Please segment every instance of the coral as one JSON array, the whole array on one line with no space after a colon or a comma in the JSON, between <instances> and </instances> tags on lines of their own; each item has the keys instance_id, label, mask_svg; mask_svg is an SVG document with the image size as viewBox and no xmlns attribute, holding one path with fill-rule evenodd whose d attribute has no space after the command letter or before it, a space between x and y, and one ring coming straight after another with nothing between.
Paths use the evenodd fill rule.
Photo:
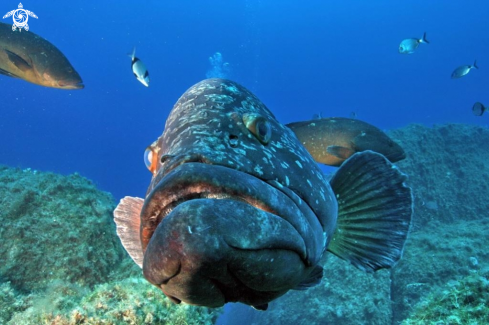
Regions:
<instances>
[{"instance_id":1,"label":"coral","mask_svg":"<svg viewBox=\"0 0 489 325\"><path fill-rule=\"evenodd\" d=\"M443 291L437 294L432 294L418 304L410 317L402 322L403 325L441 324L455 325L464 324L473 325L489 323L489 269L474 272L459 281L451 281L445 286Z\"/></svg>"},{"instance_id":2,"label":"coral","mask_svg":"<svg viewBox=\"0 0 489 325\"><path fill-rule=\"evenodd\" d=\"M206 78L228 78L230 70L228 62L224 62L223 59L222 55L220 52L216 52L213 56L209 57L209 60L211 67L207 72L206 74Z\"/></svg>"}]
</instances>

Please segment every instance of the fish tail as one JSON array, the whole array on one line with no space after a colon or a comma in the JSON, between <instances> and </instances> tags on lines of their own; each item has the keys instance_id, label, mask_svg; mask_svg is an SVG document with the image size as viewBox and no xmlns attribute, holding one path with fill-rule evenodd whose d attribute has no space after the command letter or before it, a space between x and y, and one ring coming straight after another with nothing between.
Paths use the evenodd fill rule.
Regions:
<instances>
[{"instance_id":1,"label":"fish tail","mask_svg":"<svg viewBox=\"0 0 489 325\"><path fill-rule=\"evenodd\" d=\"M424 43L428 44L431 43L427 40L426 36L426 32L424 32L423 37L420 41L420 43Z\"/></svg>"},{"instance_id":2,"label":"fish tail","mask_svg":"<svg viewBox=\"0 0 489 325\"><path fill-rule=\"evenodd\" d=\"M136 50L136 49L134 46L132 53L133 54L128 54L128 56L132 59L130 60L134 61Z\"/></svg>"},{"instance_id":3,"label":"fish tail","mask_svg":"<svg viewBox=\"0 0 489 325\"><path fill-rule=\"evenodd\" d=\"M475 59L473 65L474 68L479 69L479 66L478 68L477 63Z\"/></svg>"},{"instance_id":4,"label":"fish tail","mask_svg":"<svg viewBox=\"0 0 489 325\"><path fill-rule=\"evenodd\" d=\"M411 188L405 184L407 176L400 171L382 155L371 151L364 151L355 154L346 160L330 181L333 190L337 197L338 203L338 213L337 228L328 246L328 250L341 258L349 261L358 268L367 271L373 271L383 268L392 267L401 257L408 234L413 212L413 198Z\"/></svg>"}]
</instances>

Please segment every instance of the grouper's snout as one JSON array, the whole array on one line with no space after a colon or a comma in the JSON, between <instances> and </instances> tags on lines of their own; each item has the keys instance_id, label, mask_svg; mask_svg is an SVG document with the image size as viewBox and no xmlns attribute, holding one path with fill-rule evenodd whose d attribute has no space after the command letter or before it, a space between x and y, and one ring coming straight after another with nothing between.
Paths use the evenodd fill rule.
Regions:
<instances>
[{"instance_id":1,"label":"grouper's snout","mask_svg":"<svg viewBox=\"0 0 489 325\"><path fill-rule=\"evenodd\" d=\"M151 238L144 255L143 272L147 280L158 287L175 302L183 301L190 304L217 307L229 302L239 301L251 305L259 306L267 303L299 284L310 271L301 260L300 254L304 254L304 241L291 224L283 219L273 214L256 208L242 201L231 199L209 199L197 198L177 205L170 214L161 221Z\"/></svg>"}]
</instances>

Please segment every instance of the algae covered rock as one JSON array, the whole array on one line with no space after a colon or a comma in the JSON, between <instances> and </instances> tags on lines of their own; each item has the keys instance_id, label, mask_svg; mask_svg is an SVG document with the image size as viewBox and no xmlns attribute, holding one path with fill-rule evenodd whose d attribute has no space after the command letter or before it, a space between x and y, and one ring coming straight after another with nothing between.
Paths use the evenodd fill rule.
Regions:
<instances>
[{"instance_id":1,"label":"algae covered rock","mask_svg":"<svg viewBox=\"0 0 489 325\"><path fill-rule=\"evenodd\" d=\"M336 324L340 325L361 324L391 325L390 271L382 270L372 274L361 271L344 261L332 255L328 254L322 261L324 268L324 275L320 284L305 291L291 291L271 304L266 312L254 313L253 325L268 324L276 325L311 324Z\"/></svg>"},{"instance_id":2,"label":"algae covered rock","mask_svg":"<svg viewBox=\"0 0 489 325\"><path fill-rule=\"evenodd\" d=\"M6 324L12 317L16 313L22 312L30 306L29 303L30 297L28 296L25 297L17 292L10 284L9 282L3 283L0 282L0 324Z\"/></svg>"},{"instance_id":3,"label":"algae covered rock","mask_svg":"<svg viewBox=\"0 0 489 325\"><path fill-rule=\"evenodd\" d=\"M418 304L416 308L409 318L402 322L403 325L441 324L460 325L468 325L489 324L489 268L478 272L473 272L466 277L458 281L450 281L440 293L431 295Z\"/></svg>"},{"instance_id":4,"label":"algae covered rock","mask_svg":"<svg viewBox=\"0 0 489 325\"><path fill-rule=\"evenodd\" d=\"M92 291L80 286L60 282L52 288L50 292L33 300L29 309L22 313L18 313L13 316L8 324L38 324L71 325L79 324L102 325L130 324L134 325L147 324L156 324L181 325L194 324L209 325L214 324L220 310L197 307L186 305L175 305L156 288L140 278L130 278L120 281L97 285ZM54 306L48 306L46 302L54 300Z\"/></svg>"},{"instance_id":5,"label":"algae covered rock","mask_svg":"<svg viewBox=\"0 0 489 325\"><path fill-rule=\"evenodd\" d=\"M76 174L68 176L37 172L29 169L23 170L15 168L0 167L0 197L1 201L0 218L2 225L0 232L2 243L0 247L0 278L10 282L15 289L27 292L44 289L53 281L59 279L90 286L107 280L108 275L121 260L123 256L123 251L115 234L115 226L112 221L113 199L110 194L98 191L91 181Z\"/></svg>"},{"instance_id":6,"label":"algae covered rock","mask_svg":"<svg viewBox=\"0 0 489 325\"><path fill-rule=\"evenodd\" d=\"M406 150L407 158L397 163L400 169L409 176L408 183L412 187L415 198L413 224L403 257L394 269L392 279L393 321L400 321L408 316L416 304L441 290L447 283L461 278L489 263L489 253L486 248L489 244L489 202L485 197L489 184L489 129L477 126L457 124L436 125L432 128L415 124L388 133Z\"/></svg>"},{"instance_id":7,"label":"algae covered rock","mask_svg":"<svg viewBox=\"0 0 489 325\"><path fill-rule=\"evenodd\" d=\"M408 240L403 259L398 264L393 271L393 279L392 290L394 318L397 322L408 316L419 302L425 300L428 296L437 294L442 291L446 284L466 276L484 267L489 265L489 252L487 248L489 241L487 237L489 233L489 218L476 221L460 221L449 224L443 224L439 222L431 222L426 225L424 230L413 232Z\"/></svg>"},{"instance_id":8,"label":"algae covered rock","mask_svg":"<svg viewBox=\"0 0 489 325\"><path fill-rule=\"evenodd\" d=\"M412 187L415 198L415 209L414 228L418 229L431 220L447 222L459 220L475 220L487 215L489 208L489 200L484 199L484 195L489 189L489 138L489 129L484 127L461 124L452 124L436 125L432 128L417 124L413 124L406 127L388 132L390 136L403 147L407 155L406 159L397 163L400 169L409 176L409 183Z\"/></svg>"}]
</instances>

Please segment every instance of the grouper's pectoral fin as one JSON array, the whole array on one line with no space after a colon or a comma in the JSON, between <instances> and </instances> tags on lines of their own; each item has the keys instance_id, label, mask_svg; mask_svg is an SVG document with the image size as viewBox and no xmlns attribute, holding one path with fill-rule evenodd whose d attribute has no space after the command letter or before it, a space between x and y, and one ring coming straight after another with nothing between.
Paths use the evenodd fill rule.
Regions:
<instances>
[{"instance_id":1,"label":"grouper's pectoral fin","mask_svg":"<svg viewBox=\"0 0 489 325\"><path fill-rule=\"evenodd\" d=\"M331 145L326 148L326 149L328 153L332 155L341 159L345 160L352 156L355 152L353 149L341 146L335 145Z\"/></svg>"},{"instance_id":2,"label":"grouper's pectoral fin","mask_svg":"<svg viewBox=\"0 0 489 325\"><path fill-rule=\"evenodd\" d=\"M331 252L340 257L351 262L354 266L367 271L373 271L383 268L391 267L401 258L405 242L407 238L413 212L413 199L411 189L405 183L407 177L402 173L382 155L369 150L354 154L354 155L344 162L330 181L332 189L336 195L338 203L338 212L337 227L332 239L327 248Z\"/></svg>"},{"instance_id":3,"label":"grouper's pectoral fin","mask_svg":"<svg viewBox=\"0 0 489 325\"><path fill-rule=\"evenodd\" d=\"M125 249L136 264L142 268L143 260L144 256L140 239L140 214L144 201L143 199L139 198L129 197L127 196L122 199L114 211L114 218L117 228L117 233Z\"/></svg>"},{"instance_id":4,"label":"grouper's pectoral fin","mask_svg":"<svg viewBox=\"0 0 489 325\"><path fill-rule=\"evenodd\" d=\"M4 51L6 52L10 61L19 69L24 72L30 69L32 69L31 65L21 57L15 53L5 49Z\"/></svg>"}]
</instances>

